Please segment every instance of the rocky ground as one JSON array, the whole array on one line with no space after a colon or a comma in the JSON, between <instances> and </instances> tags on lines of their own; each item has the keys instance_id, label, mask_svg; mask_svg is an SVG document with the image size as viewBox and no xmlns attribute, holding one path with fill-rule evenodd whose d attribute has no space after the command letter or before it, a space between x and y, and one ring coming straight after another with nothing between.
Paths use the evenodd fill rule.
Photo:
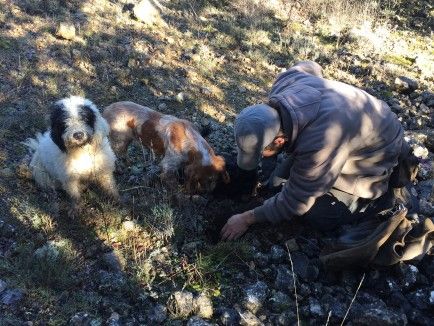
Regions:
<instances>
[{"instance_id":1,"label":"rocky ground","mask_svg":"<svg viewBox=\"0 0 434 326\"><path fill-rule=\"evenodd\" d=\"M231 213L243 210L258 202L242 203L230 199L196 196L191 197L164 189L158 180L158 160L135 144L128 150L131 163L116 175L122 197L122 204L108 202L93 188L85 194L86 208L82 216L72 220L66 214L68 203L65 194L40 192L30 179L25 164L29 154L20 142L46 127L47 108L54 100L73 94L87 96L101 108L112 102L127 99L191 120L198 126L211 129L209 140L218 152L233 152L233 118L243 107L264 99L276 74L298 60L315 60L323 66L325 75L363 88L386 101L398 116L406 130L406 137L421 161L416 188L421 208L420 218L434 218L434 179L433 8L429 1L378 1L379 7L364 2L320 1L121 1L0 0L0 325L263 325L293 325L299 318L302 324L340 324L344 318L347 325L430 325L434 324L434 261L430 255L418 263L407 263L383 269L368 268L335 272L325 270L318 258L324 244L322 237L300 222L273 227L256 226L238 242L219 243L218 228ZM289 252L293 263L292 273Z\"/></svg>"}]
</instances>

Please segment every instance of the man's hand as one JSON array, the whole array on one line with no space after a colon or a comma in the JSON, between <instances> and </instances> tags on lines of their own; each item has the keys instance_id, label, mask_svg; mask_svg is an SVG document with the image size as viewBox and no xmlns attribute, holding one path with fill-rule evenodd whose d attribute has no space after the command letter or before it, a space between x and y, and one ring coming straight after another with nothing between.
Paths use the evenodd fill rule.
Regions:
<instances>
[{"instance_id":1,"label":"man's hand","mask_svg":"<svg viewBox=\"0 0 434 326\"><path fill-rule=\"evenodd\" d=\"M252 209L241 214L234 215L228 220L224 226L221 231L222 241L230 240L234 240L238 238L244 234L248 230L249 226L255 223L255 219L254 214Z\"/></svg>"}]
</instances>

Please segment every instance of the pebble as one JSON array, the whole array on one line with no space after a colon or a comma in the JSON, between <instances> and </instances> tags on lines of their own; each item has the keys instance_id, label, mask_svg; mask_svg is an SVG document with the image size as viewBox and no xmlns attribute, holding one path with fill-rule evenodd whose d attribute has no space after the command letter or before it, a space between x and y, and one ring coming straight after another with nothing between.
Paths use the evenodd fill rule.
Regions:
<instances>
[{"instance_id":1,"label":"pebble","mask_svg":"<svg viewBox=\"0 0 434 326\"><path fill-rule=\"evenodd\" d=\"M263 281L259 281L254 284L249 286L245 289L245 293L243 301L243 306L252 313L256 313L263 305L267 296L268 291L268 287Z\"/></svg>"},{"instance_id":2,"label":"pebble","mask_svg":"<svg viewBox=\"0 0 434 326\"><path fill-rule=\"evenodd\" d=\"M108 318L106 323L107 325L108 326L119 326L121 325L120 321L120 317L119 313L115 312L112 312L112 313L109 318Z\"/></svg>"},{"instance_id":3,"label":"pebble","mask_svg":"<svg viewBox=\"0 0 434 326\"><path fill-rule=\"evenodd\" d=\"M247 312L240 313L240 325L247 326L260 326L264 325L261 321L261 320L257 318L254 314L249 311L245 311Z\"/></svg>"},{"instance_id":4,"label":"pebble","mask_svg":"<svg viewBox=\"0 0 434 326\"><path fill-rule=\"evenodd\" d=\"M282 312L287 310L294 304L288 295L280 291L275 291L269 300L273 312Z\"/></svg>"},{"instance_id":5,"label":"pebble","mask_svg":"<svg viewBox=\"0 0 434 326\"><path fill-rule=\"evenodd\" d=\"M152 25L157 23L160 19L160 15L158 9L154 7L154 6L151 1L147 0L143 0L134 6L133 11L133 16L138 20L147 25Z\"/></svg>"},{"instance_id":6,"label":"pebble","mask_svg":"<svg viewBox=\"0 0 434 326\"><path fill-rule=\"evenodd\" d=\"M276 290L279 290L285 293L293 294L294 290L293 278L292 273L287 267L283 265L280 265L276 268L277 272L275 279L274 284Z\"/></svg>"},{"instance_id":7,"label":"pebble","mask_svg":"<svg viewBox=\"0 0 434 326\"><path fill-rule=\"evenodd\" d=\"M321 307L320 303L317 299L313 298L309 298L309 308L310 314L316 318L320 318L325 316L325 314L322 307Z\"/></svg>"},{"instance_id":8,"label":"pebble","mask_svg":"<svg viewBox=\"0 0 434 326\"><path fill-rule=\"evenodd\" d=\"M89 314L85 312L79 312L70 318L69 323L72 326L82 326L89 325L91 319Z\"/></svg>"},{"instance_id":9,"label":"pebble","mask_svg":"<svg viewBox=\"0 0 434 326\"><path fill-rule=\"evenodd\" d=\"M186 99L186 94L184 92L180 92L175 96L175 100L180 103L183 103Z\"/></svg>"},{"instance_id":10,"label":"pebble","mask_svg":"<svg viewBox=\"0 0 434 326\"><path fill-rule=\"evenodd\" d=\"M428 149L426 147L418 145L414 145L416 146L413 146L413 152L415 156L422 159L426 159L428 157L429 153Z\"/></svg>"},{"instance_id":11,"label":"pebble","mask_svg":"<svg viewBox=\"0 0 434 326\"><path fill-rule=\"evenodd\" d=\"M134 231L136 228L136 223L132 221L128 220L126 222L125 220L122 224L123 229L127 231Z\"/></svg>"},{"instance_id":12,"label":"pebble","mask_svg":"<svg viewBox=\"0 0 434 326\"><path fill-rule=\"evenodd\" d=\"M410 94L418 88L418 82L410 78L404 76L400 76L395 79L395 87L398 92L406 94Z\"/></svg>"},{"instance_id":13,"label":"pebble","mask_svg":"<svg viewBox=\"0 0 434 326\"><path fill-rule=\"evenodd\" d=\"M271 248L270 256L273 261L278 263L282 263L284 259L285 259L287 254L286 252L281 246L277 245L273 245Z\"/></svg>"},{"instance_id":14,"label":"pebble","mask_svg":"<svg viewBox=\"0 0 434 326\"><path fill-rule=\"evenodd\" d=\"M240 317L240 315L235 309L222 307L216 310L216 315L219 316L219 319L222 325L239 325Z\"/></svg>"},{"instance_id":15,"label":"pebble","mask_svg":"<svg viewBox=\"0 0 434 326\"><path fill-rule=\"evenodd\" d=\"M195 300L195 309L196 313L199 317L208 319L212 317L213 315L213 306L212 301L209 297L204 294L200 294Z\"/></svg>"},{"instance_id":16,"label":"pebble","mask_svg":"<svg viewBox=\"0 0 434 326\"><path fill-rule=\"evenodd\" d=\"M170 296L167 302L166 306L169 313L173 318L184 318L188 316L192 313L194 309L194 305L193 294L187 291L176 291Z\"/></svg>"},{"instance_id":17,"label":"pebble","mask_svg":"<svg viewBox=\"0 0 434 326\"><path fill-rule=\"evenodd\" d=\"M254 260L257 266L261 267L265 267L268 266L269 262L269 256L263 253L259 252L255 252L253 255Z\"/></svg>"},{"instance_id":18,"label":"pebble","mask_svg":"<svg viewBox=\"0 0 434 326\"><path fill-rule=\"evenodd\" d=\"M63 22L59 24L59 25L56 32L56 36L57 36L66 40L72 40L75 38L76 34L76 30L74 25L69 23L65 23Z\"/></svg>"}]
</instances>

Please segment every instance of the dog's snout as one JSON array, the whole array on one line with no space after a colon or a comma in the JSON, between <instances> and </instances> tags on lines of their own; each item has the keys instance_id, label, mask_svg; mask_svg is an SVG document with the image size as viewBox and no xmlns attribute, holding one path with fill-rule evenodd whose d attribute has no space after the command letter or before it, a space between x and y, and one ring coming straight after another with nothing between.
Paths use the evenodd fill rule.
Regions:
<instances>
[{"instance_id":1,"label":"dog's snout","mask_svg":"<svg viewBox=\"0 0 434 326\"><path fill-rule=\"evenodd\" d=\"M76 132L73 134L73 138L80 141L81 140L84 138L84 132L79 131L81 132Z\"/></svg>"}]
</instances>

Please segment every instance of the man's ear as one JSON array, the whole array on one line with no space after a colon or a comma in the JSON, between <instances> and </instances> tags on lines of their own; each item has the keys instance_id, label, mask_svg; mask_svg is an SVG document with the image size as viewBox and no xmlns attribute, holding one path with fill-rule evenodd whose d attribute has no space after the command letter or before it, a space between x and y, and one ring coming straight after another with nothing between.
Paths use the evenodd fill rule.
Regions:
<instances>
[{"instance_id":1,"label":"man's ear","mask_svg":"<svg viewBox=\"0 0 434 326\"><path fill-rule=\"evenodd\" d=\"M274 139L274 144L276 145L283 146L281 145L285 144L286 140L285 137L281 136L279 136Z\"/></svg>"}]
</instances>

